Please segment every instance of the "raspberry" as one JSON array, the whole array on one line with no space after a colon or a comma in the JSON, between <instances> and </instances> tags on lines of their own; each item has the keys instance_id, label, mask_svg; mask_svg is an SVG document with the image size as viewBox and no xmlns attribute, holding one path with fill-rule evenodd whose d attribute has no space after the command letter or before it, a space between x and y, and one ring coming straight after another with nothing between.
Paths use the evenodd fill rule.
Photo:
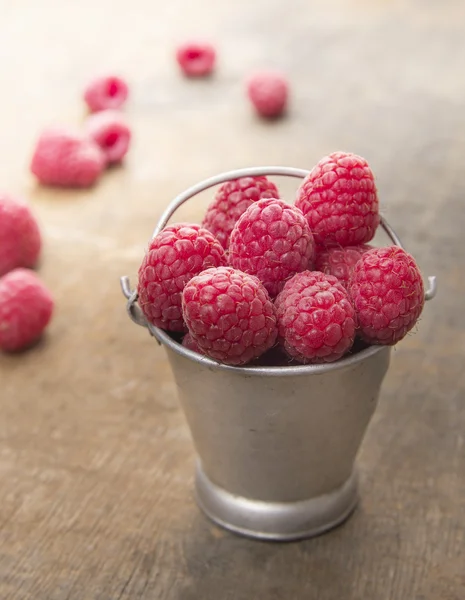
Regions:
<instances>
[{"instance_id":1,"label":"raspberry","mask_svg":"<svg viewBox=\"0 0 465 600\"><path fill-rule=\"evenodd\" d=\"M279 340L288 354L302 363L320 363L336 361L351 349L355 338L356 318L348 293L335 277L318 272L305 271L297 274L287 282L275 302L277 313L279 333Z\"/></svg>"},{"instance_id":2,"label":"raspberry","mask_svg":"<svg viewBox=\"0 0 465 600\"><path fill-rule=\"evenodd\" d=\"M50 293L44 285L32 271L20 268L10 272L0 279L0 349L11 352L24 349L32 345L41 335L47 326L51 318L54 306L54 302Z\"/></svg>"},{"instance_id":3,"label":"raspberry","mask_svg":"<svg viewBox=\"0 0 465 600\"><path fill-rule=\"evenodd\" d=\"M54 128L45 130L38 139L31 163L31 170L41 184L66 187L90 187L97 181L102 172L105 165L105 157L98 146L94 142L65 129Z\"/></svg>"},{"instance_id":4,"label":"raspberry","mask_svg":"<svg viewBox=\"0 0 465 600\"><path fill-rule=\"evenodd\" d=\"M229 267L222 267L209 269L191 279L184 289L182 296L182 311L190 333L201 349L207 356L224 363L232 365L243 365L260 356L275 344L277 333L275 309L265 289L258 279Z\"/></svg>"},{"instance_id":5,"label":"raspberry","mask_svg":"<svg viewBox=\"0 0 465 600\"><path fill-rule=\"evenodd\" d=\"M86 134L100 147L106 158L107 164L120 162L124 157L128 151L131 139L131 132L129 127L118 111L113 111L107 110L91 115L86 122Z\"/></svg>"},{"instance_id":6,"label":"raspberry","mask_svg":"<svg viewBox=\"0 0 465 600\"><path fill-rule=\"evenodd\" d=\"M332 247L318 251L315 260L315 269L324 273L335 276L347 289L349 280L355 265L364 253L373 247L367 244L363 244L356 246L349 246L341 248L337 247Z\"/></svg>"},{"instance_id":7,"label":"raspberry","mask_svg":"<svg viewBox=\"0 0 465 600\"><path fill-rule=\"evenodd\" d=\"M373 174L366 160L356 155L342 152L336 152L322 159L304 180L299 188L295 204L306 216L317 245L326 246L343 246L356 245L368 242L373 238L380 219L377 192Z\"/></svg>"},{"instance_id":8,"label":"raspberry","mask_svg":"<svg viewBox=\"0 0 465 600\"><path fill-rule=\"evenodd\" d=\"M95 78L88 84L84 91L84 99L88 107L91 112L96 112L108 109L117 109L121 108L128 98L129 91L127 83L119 77L114 75L108 75Z\"/></svg>"},{"instance_id":9,"label":"raspberry","mask_svg":"<svg viewBox=\"0 0 465 600\"><path fill-rule=\"evenodd\" d=\"M208 268L224 265L226 261L224 251L221 245L211 233L197 225L193 224L180 223L166 227L152 240L148 251L139 269L139 281L138 285L139 303L144 314L148 321L158 327L171 331L186 331L181 309L181 294L187 282L195 275Z\"/></svg>"},{"instance_id":10,"label":"raspberry","mask_svg":"<svg viewBox=\"0 0 465 600\"><path fill-rule=\"evenodd\" d=\"M401 248L394 246L385 248L375 248L365 253L355 265L349 285L349 291L357 313L361 337L369 343L393 345L403 338L413 327L421 314L424 303L424 288L421 274L413 257Z\"/></svg>"},{"instance_id":11,"label":"raspberry","mask_svg":"<svg viewBox=\"0 0 465 600\"><path fill-rule=\"evenodd\" d=\"M207 43L201 42L188 42L177 48L176 55L176 59L184 74L189 77L204 77L210 75L214 68L216 60L216 53L214 47Z\"/></svg>"},{"instance_id":12,"label":"raspberry","mask_svg":"<svg viewBox=\"0 0 465 600\"><path fill-rule=\"evenodd\" d=\"M182 341L182 346L192 351L196 352L200 354L203 354L203 352L199 346L190 333L186 333L183 338Z\"/></svg>"},{"instance_id":13,"label":"raspberry","mask_svg":"<svg viewBox=\"0 0 465 600\"><path fill-rule=\"evenodd\" d=\"M212 234L216 236L226 250L229 246L230 235L236 222L239 218L252 203L258 200L266 198L280 198L276 185L263 176L245 177L224 183L217 191L215 198L208 208L202 224L203 227L209 230Z\"/></svg>"},{"instance_id":14,"label":"raspberry","mask_svg":"<svg viewBox=\"0 0 465 600\"><path fill-rule=\"evenodd\" d=\"M33 268L37 264L41 249L41 237L38 225L28 206L21 201L16 200L4 194L0 194L0 276L16 268L21 267Z\"/></svg>"},{"instance_id":15,"label":"raspberry","mask_svg":"<svg viewBox=\"0 0 465 600\"><path fill-rule=\"evenodd\" d=\"M278 117L284 113L286 109L289 95L288 82L284 75L280 73L272 71L264 71L255 74L248 79L247 84L247 94L254 107L259 115L266 118Z\"/></svg>"},{"instance_id":16,"label":"raspberry","mask_svg":"<svg viewBox=\"0 0 465 600\"><path fill-rule=\"evenodd\" d=\"M314 249L313 237L304 216L300 210L277 199L263 199L252 204L238 220L231 234L229 253L229 263L235 268L256 276L264 285L271 297L276 296L282 289L286 280L298 272L306 270L309 264L313 261Z\"/></svg>"}]
</instances>

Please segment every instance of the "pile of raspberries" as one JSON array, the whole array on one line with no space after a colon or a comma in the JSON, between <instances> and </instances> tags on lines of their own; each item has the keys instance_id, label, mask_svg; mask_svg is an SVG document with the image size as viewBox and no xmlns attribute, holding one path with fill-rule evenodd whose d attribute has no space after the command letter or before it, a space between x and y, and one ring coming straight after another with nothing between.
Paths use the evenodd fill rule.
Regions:
<instances>
[{"instance_id":1,"label":"pile of raspberries","mask_svg":"<svg viewBox=\"0 0 465 600\"><path fill-rule=\"evenodd\" d=\"M280 352L282 364L298 363L302 364L334 362L354 351L356 337L366 345L394 345L413 328L422 311L425 297L422 277L413 257L398 246L374 247L368 244L373 238L380 222L378 197L373 173L366 160L355 154L336 152L319 161L299 187L294 205L282 201L276 186L265 177L248 177L227 182L220 187L201 224L179 223L165 227L152 241L139 269L138 290L139 304L148 322L167 331L183 334L182 343L188 349L229 365L246 365L260 359L260 364L267 364L266 357Z\"/></svg>"}]
</instances>

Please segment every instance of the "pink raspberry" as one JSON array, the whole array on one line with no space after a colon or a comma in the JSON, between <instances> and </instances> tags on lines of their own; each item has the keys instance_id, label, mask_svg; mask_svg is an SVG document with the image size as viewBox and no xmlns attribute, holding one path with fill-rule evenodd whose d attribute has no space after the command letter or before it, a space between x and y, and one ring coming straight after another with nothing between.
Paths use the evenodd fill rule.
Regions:
<instances>
[{"instance_id":1,"label":"pink raspberry","mask_svg":"<svg viewBox=\"0 0 465 600\"><path fill-rule=\"evenodd\" d=\"M376 344L393 345L403 338L414 326L422 311L424 303L424 286L420 271L413 257L400 247L393 246L384 248L375 248L365 253L355 265L349 285L349 291L357 313L361 337L367 342Z\"/></svg>"},{"instance_id":2,"label":"pink raspberry","mask_svg":"<svg viewBox=\"0 0 465 600\"><path fill-rule=\"evenodd\" d=\"M184 289L182 296L182 311L190 333L201 349L207 356L224 363L232 365L243 365L260 356L275 344L277 333L275 309L265 289L257 278L228 267L220 267L206 270L190 280Z\"/></svg>"},{"instance_id":3,"label":"pink raspberry","mask_svg":"<svg viewBox=\"0 0 465 600\"><path fill-rule=\"evenodd\" d=\"M46 185L78 188L91 186L98 180L105 166L105 158L101 150L94 142L65 129L53 128L44 131L38 139L31 163L31 171L41 183Z\"/></svg>"},{"instance_id":4,"label":"pink raspberry","mask_svg":"<svg viewBox=\"0 0 465 600\"><path fill-rule=\"evenodd\" d=\"M305 271L297 274L287 282L275 302L277 313L279 333L279 340L288 354L302 363L319 363L336 361L349 351L354 343L356 328L356 316L347 291L335 277L318 272Z\"/></svg>"},{"instance_id":5,"label":"pink raspberry","mask_svg":"<svg viewBox=\"0 0 465 600\"><path fill-rule=\"evenodd\" d=\"M192 277L209 268L224 265L226 261L224 251L221 245L211 233L197 225L193 224L180 223L169 226L162 230L152 241L145 257L139 269L138 293L140 306L147 320L155 326L171 331L186 331L181 309L181 294L186 284Z\"/></svg>"},{"instance_id":6,"label":"pink raspberry","mask_svg":"<svg viewBox=\"0 0 465 600\"><path fill-rule=\"evenodd\" d=\"M200 354L203 354L203 352L199 346L190 333L186 333L183 338L182 341L182 346L194 352L196 352Z\"/></svg>"},{"instance_id":7,"label":"pink raspberry","mask_svg":"<svg viewBox=\"0 0 465 600\"><path fill-rule=\"evenodd\" d=\"M365 243L357 246L337 247L332 247L318 251L315 260L315 270L334 276L347 288L349 280L355 265L364 253L373 247Z\"/></svg>"},{"instance_id":8,"label":"pink raspberry","mask_svg":"<svg viewBox=\"0 0 465 600\"><path fill-rule=\"evenodd\" d=\"M189 77L204 77L210 75L214 68L216 60L216 53L214 47L208 43L200 42L188 42L178 47L176 54L176 59L184 74Z\"/></svg>"},{"instance_id":9,"label":"pink raspberry","mask_svg":"<svg viewBox=\"0 0 465 600\"><path fill-rule=\"evenodd\" d=\"M47 326L51 318L54 306L54 302L50 293L34 272L21 268L11 271L0 279L0 350L11 352L17 351L27 348L37 341Z\"/></svg>"},{"instance_id":10,"label":"pink raspberry","mask_svg":"<svg viewBox=\"0 0 465 600\"><path fill-rule=\"evenodd\" d=\"M0 194L0 277L15 268L22 267L32 268L37 264L42 246L40 231L37 223L29 207L23 202L12 198L4 194Z\"/></svg>"},{"instance_id":11,"label":"pink raspberry","mask_svg":"<svg viewBox=\"0 0 465 600\"><path fill-rule=\"evenodd\" d=\"M131 139L131 131L125 120L118 111L112 111L108 110L99 112L88 117L86 124L86 133L101 149L105 156L108 164L121 162L128 151Z\"/></svg>"},{"instance_id":12,"label":"pink raspberry","mask_svg":"<svg viewBox=\"0 0 465 600\"><path fill-rule=\"evenodd\" d=\"M276 296L282 289L286 280L298 272L306 270L314 258L314 246L313 237L304 216L300 210L277 199L263 199L252 204L238 220L231 234L229 253L229 263L235 268L256 276L264 285L271 297Z\"/></svg>"},{"instance_id":13,"label":"pink raspberry","mask_svg":"<svg viewBox=\"0 0 465 600\"><path fill-rule=\"evenodd\" d=\"M253 202L266 198L279 198L279 193L277 187L264 176L258 176L256 177L245 177L224 183L217 191L215 198L208 208L202 224L202 226L214 234L226 250L229 246L230 235L237 220Z\"/></svg>"},{"instance_id":14,"label":"pink raspberry","mask_svg":"<svg viewBox=\"0 0 465 600\"><path fill-rule=\"evenodd\" d=\"M108 109L117 109L121 108L128 98L129 91L127 83L119 77L114 75L109 75L95 78L89 82L84 91L84 99L88 107L91 112L96 112Z\"/></svg>"},{"instance_id":15,"label":"pink raspberry","mask_svg":"<svg viewBox=\"0 0 465 600\"><path fill-rule=\"evenodd\" d=\"M278 117L284 113L287 107L289 92L289 86L286 78L282 73L271 71L264 71L255 74L248 79L247 84L247 94L254 107L259 115L266 118Z\"/></svg>"},{"instance_id":16,"label":"pink raspberry","mask_svg":"<svg viewBox=\"0 0 465 600\"><path fill-rule=\"evenodd\" d=\"M380 219L378 199L373 173L365 159L353 154L342 152L335 152L321 160L304 180L298 190L295 205L303 211L314 235L316 244L320 246L343 246L356 245L368 242L373 238Z\"/></svg>"}]
</instances>

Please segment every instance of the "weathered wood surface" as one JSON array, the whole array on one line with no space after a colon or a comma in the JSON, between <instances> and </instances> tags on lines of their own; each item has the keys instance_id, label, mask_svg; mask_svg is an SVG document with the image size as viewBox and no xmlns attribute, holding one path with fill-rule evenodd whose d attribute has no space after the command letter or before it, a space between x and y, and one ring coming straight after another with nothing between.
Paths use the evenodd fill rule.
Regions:
<instances>
[{"instance_id":1,"label":"weathered wood surface","mask_svg":"<svg viewBox=\"0 0 465 600\"><path fill-rule=\"evenodd\" d=\"M465 101L465 6L459 2L331 0L327 2L260 0L255 2L159 1L5 2L0 27L2 96L0 107L0 188L30 197L43 225L46 245L41 274L57 296L58 310L46 342L24 356L0 358L0 598L4 600L248 600L252 598L306 600L463 600L465 596L465 288L464 211ZM193 450L163 350L127 319L118 285L120 274L134 275L154 223L170 198L203 177L235 167L274 163L310 167L321 155L336 149L349 149L367 157L376 171L384 212L427 273L439 275L439 296L425 310L418 332L402 343L395 352L377 412L360 455L362 503L346 526L313 541L283 545L255 543L219 531L200 515L192 499ZM83 116L79 93L89 74L112 67L129 76L134 94L127 112L135 131L135 143L126 167L109 172L95 190L88 192L52 192L33 185L26 168L33 140L41 127L51 122L79 123ZM269 126L254 119L243 99L242 79L252 68L270 65L286 69L293 82L293 107L288 119ZM218 43L221 58L217 75L210 82L186 82L179 77L172 59L172 45L189 34L206 34ZM199 218L206 199L183 211L186 218Z\"/></svg>"}]
</instances>

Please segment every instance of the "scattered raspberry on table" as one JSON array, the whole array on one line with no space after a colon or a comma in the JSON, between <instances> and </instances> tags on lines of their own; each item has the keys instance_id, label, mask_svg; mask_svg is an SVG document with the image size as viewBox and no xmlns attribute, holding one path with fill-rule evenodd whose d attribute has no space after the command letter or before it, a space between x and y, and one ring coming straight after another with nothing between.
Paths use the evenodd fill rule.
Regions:
<instances>
[{"instance_id":1,"label":"scattered raspberry on table","mask_svg":"<svg viewBox=\"0 0 465 600\"><path fill-rule=\"evenodd\" d=\"M38 224L28 205L22 201L0 193L0 276L18 267L32 268L36 266L40 255L42 243Z\"/></svg>"},{"instance_id":2,"label":"scattered raspberry on table","mask_svg":"<svg viewBox=\"0 0 465 600\"><path fill-rule=\"evenodd\" d=\"M191 77L205 77L211 74L214 70L216 59L216 52L214 48L211 44L204 42L192 41L183 44L178 47L176 53L176 59L181 69L186 76Z\"/></svg>"},{"instance_id":3,"label":"scattered raspberry on table","mask_svg":"<svg viewBox=\"0 0 465 600\"><path fill-rule=\"evenodd\" d=\"M277 333L275 309L265 289L258 279L229 267L221 267L209 269L192 278L185 287L182 296L182 311L190 333L205 355L224 363L232 365L243 365L260 356L275 344Z\"/></svg>"},{"instance_id":4,"label":"scattered raspberry on table","mask_svg":"<svg viewBox=\"0 0 465 600\"><path fill-rule=\"evenodd\" d=\"M255 177L245 177L225 183L219 187L213 201L209 206L201 225L215 235L225 249L229 248L230 235L236 222L252 203L264 198L279 198L279 193L276 185L264 176L259 176Z\"/></svg>"},{"instance_id":5,"label":"scattered raspberry on table","mask_svg":"<svg viewBox=\"0 0 465 600\"><path fill-rule=\"evenodd\" d=\"M307 222L302 212L297 208L277 199L263 199L252 204L238 220L231 234L229 250L229 262L231 266L246 273L254 275L261 281L271 297L275 297L282 289L286 281L296 273L308 269L314 258L314 246L313 237Z\"/></svg>"},{"instance_id":6,"label":"scattered raspberry on table","mask_svg":"<svg viewBox=\"0 0 465 600\"><path fill-rule=\"evenodd\" d=\"M139 269L138 293L140 306L147 320L154 325L169 331L187 331L181 311L181 295L185 285L192 277L209 268L225 265L226 261L224 250L216 238L208 231L195 224L178 223L164 228L152 241Z\"/></svg>"},{"instance_id":7,"label":"scattered raspberry on table","mask_svg":"<svg viewBox=\"0 0 465 600\"><path fill-rule=\"evenodd\" d=\"M50 293L34 272L27 269L16 269L0 278L0 349L9 352L13 352L25 349L38 340L49 323L53 312L54 302Z\"/></svg>"},{"instance_id":8,"label":"scattered raspberry on table","mask_svg":"<svg viewBox=\"0 0 465 600\"><path fill-rule=\"evenodd\" d=\"M361 338L372 344L394 345L404 337L414 326L422 311L425 302L423 279L414 258L400 247L392 246L384 248L375 248L365 253L355 265L349 285L349 291L357 314Z\"/></svg>"},{"instance_id":9,"label":"scattered raspberry on table","mask_svg":"<svg viewBox=\"0 0 465 600\"><path fill-rule=\"evenodd\" d=\"M122 78L115 75L108 75L94 78L89 82L84 91L84 99L88 107L91 112L96 112L108 109L120 109L125 103L129 94L129 89L127 84Z\"/></svg>"},{"instance_id":10,"label":"scattered raspberry on table","mask_svg":"<svg viewBox=\"0 0 465 600\"><path fill-rule=\"evenodd\" d=\"M106 164L105 156L95 142L70 130L62 128L50 128L43 131L36 144L30 167L32 172L41 184L53 186L84 188L92 186L99 178Z\"/></svg>"},{"instance_id":11,"label":"scattered raspberry on table","mask_svg":"<svg viewBox=\"0 0 465 600\"><path fill-rule=\"evenodd\" d=\"M117 163L122 161L129 149L131 138L131 131L126 121L120 112L113 110L106 110L91 115L87 118L85 125L86 132L90 139L94 141L101 149L106 159L107 164Z\"/></svg>"},{"instance_id":12,"label":"scattered raspberry on table","mask_svg":"<svg viewBox=\"0 0 465 600\"><path fill-rule=\"evenodd\" d=\"M289 356L303 363L322 363L333 362L344 356L351 348L354 342L356 330L356 316L347 291L335 277L319 272L306 271L297 274L287 282L275 301L278 322L279 340Z\"/></svg>"},{"instance_id":13,"label":"scattered raspberry on table","mask_svg":"<svg viewBox=\"0 0 465 600\"><path fill-rule=\"evenodd\" d=\"M302 210L314 235L316 244L323 247L356 245L369 242L374 236L380 220L378 199L374 176L366 160L354 154L342 152L335 152L319 161L302 183L298 190L295 205Z\"/></svg>"},{"instance_id":14,"label":"scattered raspberry on table","mask_svg":"<svg viewBox=\"0 0 465 600\"><path fill-rule=\"evenodd\" d=\"M357 246L337 247L332 247L325 249L318 250L315 260L315 270L334 276L347 288L349 280L355 265L364 253L373 248L365 243Z\"/></svg>"},{"instance_id":15,"label":"scattered raspberry on table","mask_svg":"<svg viewBox=\"0 0 465 600\"><path fill-rule=\"evenodd\" d=\"M289 94L289 84L284 74L276 71L263 71L254 74L247 80L246 85L248 97L258 114L263 117L268 118L273 118L281 116L285 111L287 107Z\"/></svg>"}]
</instances>

